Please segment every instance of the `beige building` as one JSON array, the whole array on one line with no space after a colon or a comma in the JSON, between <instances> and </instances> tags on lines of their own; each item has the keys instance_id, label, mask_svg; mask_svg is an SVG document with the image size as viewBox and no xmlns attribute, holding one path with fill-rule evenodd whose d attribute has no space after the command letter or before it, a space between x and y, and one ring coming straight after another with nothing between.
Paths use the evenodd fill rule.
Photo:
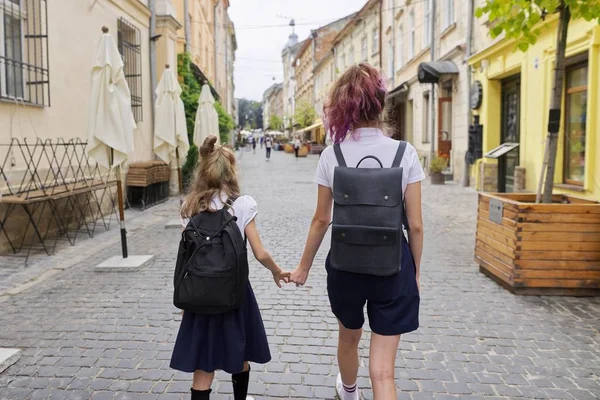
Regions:
<instances>
[{"instance_id":1,"label":"beige building","mask_svg":"<svg viewBox=\"0 0 600 400\"><path fill-rule=\"evenodd\" d=\"M318 117L322 119L324 114L323 109L326 100L330 90L336 78L336 73L333 52L328 52L320 62L316 66L314 70L315 82L315 107Z\"/></svg>"},{"instance_id":2,"label":"beige building","mask_svg":"<svg viewBox=\"0 0 600 400\"><path fill-rule=\"evenodd\" d=\"M53 159L50 144L56 146L59 140L86 142L91 90L91 68L104 26L108 27L123 58L125 75L131 94L132 112L137 124L134 134L134 152L129 155L129 162L153 160L153 100L154 88L151 82L160 78L166 64L177 65L176 29L181 25L171 0L155 0L156 36L152 41L150 34L152 11L147 0L99 0L93 1L71 0L52 1L46 0L22 0L18 2L0 2L0 78L0 160L11 160L0 165L3 175L0 179L0 190L3 196L8 193L8 186L16 190L21 178L30 173L34 161L39 177L37 187L56 185L58 170L67 175L66 180L77 174L77 167L86 161L81 159ZM15 238L27 228L27 235L33 235L33 229L26 224L25 213L20 207L13 214L18 222L16 226L8 226ZM47 156L40 153L41 146L30 156L23 147L23 152L7 146L14 139L22 143L46 143ZM47 208L34 211L36 218L41 218L43 223L51 224ZM0 207L0 215L4 215L9 206L3 203ZM5 237L1 236L0 248L6 247ZM65 163L70 163L74 168L65 172ZM84 150L78 151L78 157L82 156ZM45 225L46 229L55 229L50 225ZM79 171L80 176L89 172ZM64 32L67 26L70 33Z\"/></svg>"},{"instance_id":3,"label":"beige building","mask_svg":"<svg viewBox=\"0 0 600 400\"><path fill-rule=\"evenodd\" d=\"M321 112L316 101L317 88L316 87L315 70L322 60L331 55L336 38L338 38L340 33L344 31L349 23L356 16L352 14L329 24L311 32L310 36L300 49L295 61L296 91L295 96L296 104L306 102L314 107L317 114Z\"/></svg>"},{"instance_id":4,"label":"beige building","mask_svg":"<svg viewBox=\"0 0 600 400\"><path fill-rule=\"evenodd\" d=\"M283 117L284 129L288 134L293 130L293 118L295 111L295 96L296 86L294 61L298 52L303 45L303 42L298 43L298 36L293 32L289 37L289 39L285 47L282 51L282 61L284 73L283 88L282 87L283 103Z\"/></svg>"},{"instance_id":5,"label":"beige building","mask_svg":"<svg viewBox=\"0 0 600 400\"><path fill-rule=\"evenodd\" d=\"M218 95L219 99L230 115L235 115L235 110L233 78L233 68L237 46L234 26L228 15L229 0L172 0L175 5L178 15L188 16L183 20L183 25L178 34L178 53L186 51L191 54L192 60L209 82Z\"/></svg>"},{"instance_id":6,"label":"beige building","mask_svg":"<svg viewBox=\"0 0 600 400\"><path fill-rule=\"evenodd\" d=\"M263 125L265 130L270 129L270 120L272 116L277 116L283 121L283 83L276 83L267 89L263 94L263 100L262 104L263 110Z\"/></svg>"},{"instance_id":7,"label":"beige building","mask_svg":"<svg viewBox=\"0 0 600 400\"><path fill-rule=\"evenodd\" d=\"M335 66L338 76L351 66L362 62L366 62L376 67L381 67L381 29L380 24L381 4L381 0L368 0L361 10L353 16L344 28L333 41L334 61Z\"/></svg>"},{"instance_id":8,"label":"beige building","mask_svg":"<svg viewBox=\"0 0 600 400\"><path fill-rule=\"evenodd\" d=\"M65 12L56 12L55 3L44 0L24 0L21 7L33 10L26 15L13 13L9 17L4 10L0 10L1 17L12 22L22 33L17 37L7 37L4 29L0 29L0 38L3 43L10 43L10 50L4 46L0 51L0 67L9 71L0 75L0 140L7 143L13 138L45 139L66 138L86 138L91 79L90 74L93 58L102 33L101 26L108 27L123 56L127 80L131 91L133 112L138 128L135 134L135 151L130 160L152 160L152 118L153 108L151 80L150 50L151 42L149 34L151 12L146 0L100 0L92 2L85 2L78 0L62 0L60 8ZM160 77L166 63L176 65L176 57L173 28L178 27L178 20L169 0L158 0L157 11L168 13L157 17L157 31L164 34L156 41L157 59L156 76ZM76 40L64 33L64 26L69 26L76 35Z\"/></svg>"},{"instance_id":9,"label":"beige building","mask_svg":"<svg viewBox=\"0 0 600 400\"><path fill-rule=\"evenodd\" d=\"M384 34L383 41L383 69L388 79L390 114L390 120L395 136L410 141L417 149L426 167L433 153L448 158L449 164L446 174L448 178L460 181L463 177L468 140L469 109L468 104L469 82L466 60L467 54L469 17L468 0L446 0L440 1L428 0L417 2L402 0L384 0L382 17Z\"/></svg>"}]
</instances>

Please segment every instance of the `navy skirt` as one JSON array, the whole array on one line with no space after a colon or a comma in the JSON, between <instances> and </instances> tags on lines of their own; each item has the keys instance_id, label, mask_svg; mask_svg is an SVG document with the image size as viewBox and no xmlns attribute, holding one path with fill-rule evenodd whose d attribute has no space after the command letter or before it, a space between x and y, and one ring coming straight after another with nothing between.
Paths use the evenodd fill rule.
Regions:
<instances>
[{"instance_id":1,"label":"navy skirt","mask_svg":"<svg viewBox=\"0 0 600 400\"><path fill-rule=\"evenodd\" d=\"M327 273L327 289L332 311L344 327L348 329L361 329L364 323L364 308L366 303L370 327L372 331L380 335L398 335L416 330L419 325L419 317L420 299L416 277L416 269L413 257L408 243L404 239L403 243L402 264L399 272L391 276L378 276L354 273L337 270L330 266L330 256L328 255L326 263Z\"/></svg>"},{"instance_id":2,"label":"navy skirt","mask_svg":"<svg viewBox=\"0 0 600 400\"><path fill-rule=\"evenodd\" d=\"M191 373L197 370L208 372L220 370L233 374L241 372L245 361L263 364L270 361L271 357L266 334L259 308L250 283L248 283L246 297L242 306L238 309L228 313L215 315L201 315L185 311L183 316L170 363L171 368L181 371Z\"/></svg>"}]
</instances>

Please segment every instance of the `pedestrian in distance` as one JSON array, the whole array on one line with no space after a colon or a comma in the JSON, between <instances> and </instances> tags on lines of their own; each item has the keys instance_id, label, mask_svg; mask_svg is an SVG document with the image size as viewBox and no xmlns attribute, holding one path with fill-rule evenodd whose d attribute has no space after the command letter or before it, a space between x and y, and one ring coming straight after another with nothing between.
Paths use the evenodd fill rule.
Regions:
<instances>
[{"instance_id":1,"label":"pedestrian in distance","mask_svg":"<svg viewBox=\"0 0 600 400\"><path fill-rule=\"evenodd\" d=\"M260 147L262 151L263 148L264 138L265 140L264 136L260 138Z\"/></svg>"},{"instance_id":2,"label":"pedestrian in distance","mask_svg":"<svg viewBox=\"0 0 600 400\"><path fill-rule=\"evenodd\" d=\"M268 135L266 135L264 141L265 141L266 155L266 161L270 161L271 153L273 145L273 141L271 137Z\"/></svg>"},{"instance_id":3,"label":"pedestrian in distance","mask_svg":"<svg viewBox=\"0 0 600 400\"><path fill-rule=\"evenodd\" d=\"M297 134L293 142L293 146L296 160L298 160L299 156L299 151L301 147L302 144L299 136Z\"/></svg>"},{"instance_id":4,"label":"pedestrian in distance","mask_svg":"<svg viewBox=\"0 0 600 400\"><path fill-rule=\"evenodd\" d=\"M256 154L257 139L253 137L252 138L252 144L253 154Z\"/></svg>"},{"instance_id":5,"label":"pedestrian in distance","mask_svg":"<svg viewBox=\"0 0 600 400\"><path fill-rule=\"evenodd\" d=\"M185 228L179 250L176 270L174 304L184 311L170 364L171 368L193 374L191 400L210 400L211 386L216 369L232 374L234 400L252 399L247 396L250 374L250 362L264 364L271 360L267 337L256 299L248 278L248 264L245 241L249 242L255 258L265 267L270 270L275 284L280 287L282 282L289 282L290 273L283 271L262 245L255 220L258 213L256 201L251 196L241 194L236 173L236 160L234 152L225 146L216 145L217 136L208 136L199 150L199 164L190 190L181 209L182 224ZM221 227L219 231L212 230L208 233L202 230L210 221L217 221ZM244 270L244 274L236 274L239 266ZM221 263L222 260L235 260L231 264ZM229 310L232 301L236 298L236 306ZM236 254L229 254L229 249L237 249ZM235 288L233 293L229 293L228 288ZM228 279L235 274L235 280ZM217 269L225 265L227 269ZM228 312L217 312L222 309Z\"/></svg>"},{"instance_id":6,"label":"pedestrian in distance","mask_svg":"<svg viewBox=\"0 0 600 400\"><path fill-rule=\"evenodd\" d=\"M336 391L342 400L355 400L359 398L357 376L359 364L358 347L364 322L363 310L366 303L371 335L369 358L369 371L375 400L397 399L394 376L396 355L401 334L416 330L419 325L419 280L423 238L423 227L421 211L421 182L425 177L415 148L408 143L394 140L387 136L382 116L387 94L385 80L378 70L367 64L362 63L347 70L334 85L324 108L326 123L334 144L323 151L318 164L315 181L318 185L317 206L310 227L305 248L298 267L292 272L291 280L300 286L305 284L312 264L331 221L332 235L331 249L326 261L327 289L331 308L339 323L338 360L340 374L337 378ZM408 241L404 234L403 223L408 231Z\"/></svg>"}]
</instances>

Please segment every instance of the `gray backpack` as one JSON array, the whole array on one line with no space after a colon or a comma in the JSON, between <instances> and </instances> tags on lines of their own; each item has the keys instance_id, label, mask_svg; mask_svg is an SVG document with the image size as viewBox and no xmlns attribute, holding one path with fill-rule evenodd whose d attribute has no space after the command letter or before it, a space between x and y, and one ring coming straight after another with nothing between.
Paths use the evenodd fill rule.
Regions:
<instances>
[{"instance_id":1,"label":"gray backpack","mask_svg":"<svg viewBox=\"0 0 600 400\"><path fill-rule=\"evenodd\" d=\"M362 158L354 168L347 166L339 144L334 145L334 150L339 166L334 169L333 192L334 201L330 261L331 267L340 271L382 276L388 276L397 273L401 267L403 234L403 219L408 229L408 224L405 217L402 187L402 169L400 165L407 143L401 140L391 168L384 168L380 160L372 155ZM381 168L358 168L365 159L375 159Z\"/></svg>"}]
</instances>

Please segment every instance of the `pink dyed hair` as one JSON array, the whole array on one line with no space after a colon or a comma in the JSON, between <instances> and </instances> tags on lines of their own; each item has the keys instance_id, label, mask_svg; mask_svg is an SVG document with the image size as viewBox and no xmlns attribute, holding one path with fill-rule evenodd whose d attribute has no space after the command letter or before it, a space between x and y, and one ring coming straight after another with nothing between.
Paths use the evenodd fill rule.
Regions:
<instances>
[{"instance_id":1,"label":"pink dyed hair","mask_svg":"<svg viewBox=\"0 0 600 400\"><path fill-rule=\"evenodd\" d=\"M340 143L346 138L349 131L353 130L358 123L378 120L385 107L385 99L387 92L384 80L380 72L372 66L366 63L362 63L348 69L338 80L332 88L324 107L324 121L334 143Z\"/></svg>"}]
</instances>

